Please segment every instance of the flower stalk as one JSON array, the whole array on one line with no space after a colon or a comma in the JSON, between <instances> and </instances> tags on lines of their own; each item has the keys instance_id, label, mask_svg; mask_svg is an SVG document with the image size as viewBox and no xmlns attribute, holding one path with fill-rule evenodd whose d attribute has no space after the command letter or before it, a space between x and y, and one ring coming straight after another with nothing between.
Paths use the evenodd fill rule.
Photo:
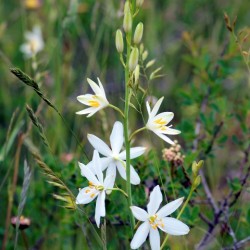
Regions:
<instances>
[{"instance_id":1,"label":"flower stalk","mask_svg":"<svg viewBox=\"0 0 250 250\"><path fill-rule=\"evenodd\" d=\"M132 206L132 196L131 192L130 173L130 150L129 129L129 107L131 95L131 91L129 86L130 84L130 77L129 62L131 46L131 28L129 29L125 29L126 34L127 52L126 58L125 79L125 94L124 121L124 135L125 139L126 159L126 177L127 181L126 184L126 188L128 196L128 207ZM130 219L132 231L133 231L135 224L135 220L132 213L129 208L130 214ZM129 1L124 5L130 8L130 1ZM132 21L133 23L132 16L130 20L131 20L130 27L132 27ZM123 18L126 18L126 14L125 17Z\"/></svg>"}]
</instances>

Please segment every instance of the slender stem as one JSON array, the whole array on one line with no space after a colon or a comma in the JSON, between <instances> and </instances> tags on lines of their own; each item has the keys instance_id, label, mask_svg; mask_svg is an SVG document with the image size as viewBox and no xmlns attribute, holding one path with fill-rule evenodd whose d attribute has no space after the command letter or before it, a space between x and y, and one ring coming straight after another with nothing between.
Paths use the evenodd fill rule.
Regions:
<instances>
[{"instance_id":1,"label":"slender stem","mask_svg":"<svg viewBox=\"0 0 250 250\"><path fill-rule=\"evenodd\" d=\"M191 189L187 199L186 200L183 206L182 207L182 208L178 214L177 219L179 219L187 205L188 205L189 200L190 200L194 190L196 189L193 187L191 187ZM160 248L160 250L162 250L164 247L169 237L169 233L168 236L167 234Z\"/></svg>"},{"instance_id":2,"label":"slender stem","mask_svg":"<svg viewBox=\"0 0 250 250\"><path fill-rule=\"evenodd\" d=\"M170 180L171 186L173 193L175 199L176 199L176 195L173 181L171 174L170 167L169 163L167 163L167 169Z\"/></svg>"},{"instance_id":3,"label":"slender stem","mask_svg":"<svg viewBox=\"0 0 250 250\"><path fill-rule=\"evenodd\" d=\"M123 190L119 188L110 188L106 190L119 191L122 193L127 197L128 197L127 193Z\"/></svg>"},{"instance_id":4,"label":"slender stem","mask_svg":"<svg viewBox=\"0 0 250 250\"><path fill-rule=\"evenodd\" d=\"M123 118L125 118L124 113L117 107L111 104L107 105L112 108L121 114Z\"/></svg>"},{"instance_id":5,"label":"slender stem","mask_svg":"<svg viewBox=\"0 0 250 250\"><path fill-rule=\"evenodd\" d=\"M129 85L129 80L130 82L129 75L129 62L131 46L131 31L126 34L127 50L126 60L125 77L125 95L124 122L124 135L125 139L126 157L126 181L127 179L126 186L128 197L128 207L132 206L132 196L131 192L130 173L130 151L129 130L129 106L131 94L131 91ZM134 230L135 222L132 212L129 207L129 212L132 232Z\"/></svg>"},{"instance_id":6,"label":"slender stem","mask_svg":"<svg viewBox=\"0 0 250 250\"><path fill-rule=\"evenodd\" d=\"M134 136L138 133L146 129L146 127L142 127L144 128L141 128L135 131L130 135L129 140L130 142Z\"/></svg>"}]
</instances>

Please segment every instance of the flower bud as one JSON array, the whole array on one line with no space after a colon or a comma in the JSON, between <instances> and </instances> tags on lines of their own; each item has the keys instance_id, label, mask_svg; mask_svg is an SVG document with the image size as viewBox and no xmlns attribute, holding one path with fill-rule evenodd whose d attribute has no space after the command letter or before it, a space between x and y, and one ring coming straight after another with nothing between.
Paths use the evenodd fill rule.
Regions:
<instances>
[{"instance_id":1,"label":"flower bud","mask_svg":"<svg viewBox=\"0 0 250 250\"><path fill-rule=\"evenodd\" d=\"M124 5L124 14L129 11L130 11L129 1L126 1Z\"/></svg>"},{"instance_id":2,"label":"flower bud","mask_svg":"<svg viewBox=\"0 0 250 250\"><path fill-rule=\"evenodd\" d=\"M142 55L142 59L143 61L147 59L146 58L148 57L148 52L149 51L145 50Z\"/></svg>"},{"instance_id":3,"label":"flower bud","mask_svg":"<svg viewBox=\"0 0 250 250\"><path fill-rule=\"evenodd\" d=\"M144 1L145 0L136 0L136 7L141 7Z\"/></svg>"},{"instance_id":4,"label":"flower bud","mask_svg":"<svg viewBox=\"0 0 250 250\"><path fill-rule=\"evenodd\" d=\"M128 8L128 9L124 14L123 27L125 32L127 33L131 31L132 27L132 17L129 7Z\"/></svg>"},{"instance_id":5,"label":"flower bud","mask_svg":"<svg viewBox=\"0 0 250 250\"><path fill-rule=\"evenodd\" d=\"M134 71L134 70L136 67L138 63L138 61L139 53L138 48L133 48L133 49L130 55L129 62L129 69L130 71Z\"/></svg>"},{"instance_id":6,"label":"flower bud","mask_svg":"<svg viewBox=\"0 0 250 250\"><path fill-rule=\"evenodd\" d=\"M141 41L143 33L143 24L141 21L136 27L134 35L134 42L135 44L139 44Z\"/></svg>"},{"instance_id":7,"label":"flower bud","mask_svg":"<svg viewBox=\"0 0 250 250\"><path fill-rule=\"evenodd\" d=\"M116 32L116 38L115 42L116 44L116 48L119 53L122 53L124 48L123 38L122 33L120 29L119 28Z\"/></svg>"},{"instance_id":8,"label":"flower bud","mask_svg":"<svg viewBox=\"0 0 250 250\"><path fill-rule=\"evenodd\" d=\"M146 68L148 68L152 66L155 62L157 60L154 59L152 60L151 60L146 64Z\"/></svg>"},{"instance_id":9,"label":"flower bud","mask_svg":"<svg viewBox=\"0 0 250 250\"><path fill-rule=\"evenodd\" d=\"M195 189L200 185L201 181L201 177L199 174L195 179L193 185L194 190Z\"/></svg>"},{"instance_id":10,"label":"flower bud","mask_svg":"<svg viewBox=\"0 0 250 250\"><path fill-rule=\"evenodd\" d=\"M196 177L197 176L199 171L203 165L204 163L204 161L202 160L197 163L194 161L192 165L192 171L194 176Z\"/></svg>"},{"instance_id":11,"label":"flower bud","mask_svg":"<svg viewBox=\"0 0 250 250\"><path fill-rule=\"evenodd\" d=\"M140 72L140 67L141 66L137 65L134 71L134 79L135 85L137 85L139 80Z\"/></svg>"}]
</instances>

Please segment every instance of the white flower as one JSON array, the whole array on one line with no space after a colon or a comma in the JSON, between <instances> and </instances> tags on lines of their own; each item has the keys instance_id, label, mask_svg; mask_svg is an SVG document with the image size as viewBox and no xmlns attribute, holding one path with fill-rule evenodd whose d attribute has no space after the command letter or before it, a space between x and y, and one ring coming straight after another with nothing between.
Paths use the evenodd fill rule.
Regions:
<instances>
[{"instance_id":1,"label":"white flower","mask_svg":"<svg viewBox=\"0 0 250 250\"><path fill-rule=\"evenodd\" d=\"M139 227L136 232L131 242L131 248L136 249L140 247L145 241L149 233L149 236L151 249L156 250L160 250L160 236L158 228L170 235L186 235L189 231L189 227L185 224L178 220L167 216L173 213L183 202L183 198L180 198L171 202L164 206L158 211L160 205L162 201L162 194L158 185L153 190L150 195L150 200L147 206L147 212L140 208L135 206L131 206L132 212L135 218L143 222Z\"/></svg>"},{"instance_id":2,"label":"white flower","mask_svg":"<svg viewBox=\"0 0 250 250\"><path fill-rule=\"evenodd\" d=\"M80 115L84 114L88 114L87 118L88 117L90 117L100 110L108 106L110 104L109 103L106 97L105 91L101 82L99 79L100 78L96 78L98 79L99 86L93 81L91 79L87 78L87 80L89 84L93 91L94 91L95 95L89 94L81 95L77 97L77 100L85 105L90 106L89 108L77 112L75 113Z\"/></svg>"},{"instance_id":3,"label":"white flower","mask_svg":"<svg viewBox=\"0 0 250 250\"><path fill-rule=\"evenodd\" d=\"M173 119L174 115L172 112L164 112L157 115L157 113L164 98L164 96L157 101L151 112L150 106L148 102L146 102L147 109L149 116L148 123L147 121L146 128L148 129L154 132L154 133L165 141L171 144L175 143L168 137L165 134L175 135L181 133L179 130L174 129L170 128L172 126L167 126L168 123Z\"/></svg>"},{"instance_id":4,"label":"white flower","mask_svg":"<svg viewBox=\"0 0 250 250\"><path fill-rule=\"evenodd\" d=\"M26 58L30 58L35 55L42 50L43 50L44 46L44 43L41 31L41 29L39 26L35 26L32 31L33 32L26 32L25 35L26 43L22 44L20 48L21 52L23 52Z\"/></svg>"},{"instance_id":5,"label":"white flower","mask_svg":"<svg viewBox=\"0 0 250 250\"><path fill-rule=\"evenodd\" d=\"M106 176L105 180L103 180L103 174L101 170L101 163L100 159L99 154L95 149L92 162L94 162L93 163L96 175L87 167L79 163L80 169L81 167L81 171L88 180L89 182L89 186L84 188L79 191L79 193L76 198L76 204L87 204L89 203L97 197L95 212L95 220L98 227L100 226L100 217L105 217L106 212L105 207L105 198L107 190L111 188L111 186L112 176Z\"/></svg>"},{"instance_id":6,"label":"white flower","mask_svg":"<svg viewBox=\"0 0 250 250\"><path fill-rule=\"evenodd\" d=\"M100 139L94 135L88 133L88 139L92 146L101 154L106 157L102 158L104 168L103 171L107 166L107 175L113 176L113 180L112 184L114 185L116 174L116 168L120 174L122 178L126 180L126 150L120 152L124 141L123 130L123 124L120 122L115 122L113 129L110 136L110 140L111 148L104 142ZM130 149L130 159L133 159L141 155L145 152L145 147L135 147ZM140 183L140 179L134 168L130 165L130 183L136 185Z\"/></svg>"}]
</instances>

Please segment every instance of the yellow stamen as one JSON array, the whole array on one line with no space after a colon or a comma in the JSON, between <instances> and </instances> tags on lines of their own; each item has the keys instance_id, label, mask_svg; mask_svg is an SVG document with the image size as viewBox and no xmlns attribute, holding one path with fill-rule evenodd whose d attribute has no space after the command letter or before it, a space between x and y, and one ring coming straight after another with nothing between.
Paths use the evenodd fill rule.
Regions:
<instances>
[{"instance_id":1,"label":"yellow stamen","mask_svg":"<svg viewBox=\"0 0 250 250\"><path fill-rule=\"evenodd\" d=\"M159 220L157 215L156 214L149 217L149 222L151 226L153 229L157 229L158 226L163 227L164 227L164 225L162 219Z\"/></svg>"},{"instance_id":2,"label":"yellow stamen","mask_svg":"<svg viewBox=\"0 0 250 250\"><path fill-rule=\"evenodd\" d=\"M165 125L166 123L166 121L162 118L160 118L156 120L153 122L160 125Z\"/></svg>"},{"instance_id":3,"label":"yellow stamen","mask_svg":"<svg viewBox=\"0 0 250 250\"><path fill-rule=\"evenodd\" d=\"M92 100L88 101L88 102L91 107L99 107L100 105L100 103L99 102L94 100Z\"/></svg>"},{"instance_id":4,"label":"yellow stamen","mask_svg":"<svg viewBox=\"0 0 250 250\"><path fill-rule=\"evenodd\" d=\"M92 193L90 196L92 199L95 195L95 193Z\"/></svg>"},{"instance_id":5,"label":"yellow stamen","mask_svg":"<svg viewBox=\"0 0 250 250\"><path fill-rule=\"evenodd\" d=\"M88 188L85 192L85 193L89 193L90 191Z\"/></svg>"}]
</instances>

